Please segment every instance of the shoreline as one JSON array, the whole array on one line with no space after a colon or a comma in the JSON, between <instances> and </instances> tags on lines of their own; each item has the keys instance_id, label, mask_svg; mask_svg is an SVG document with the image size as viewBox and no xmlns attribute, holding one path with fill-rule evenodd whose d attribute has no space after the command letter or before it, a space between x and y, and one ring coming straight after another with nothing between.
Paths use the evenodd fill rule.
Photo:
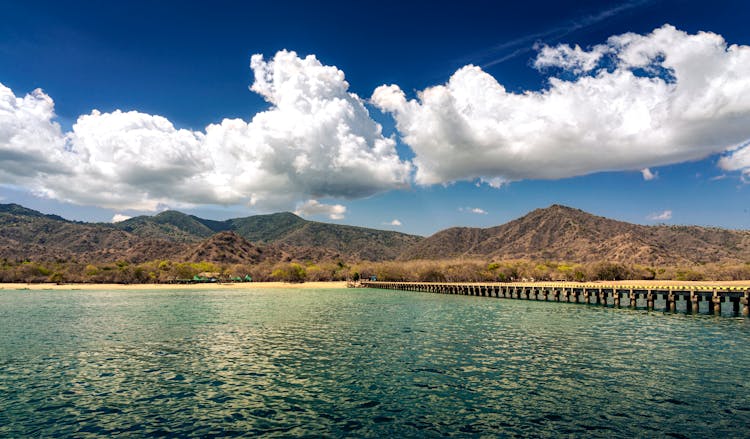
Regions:
<instances>
[{"instance_id":1,"label":"shoreline","mask_svg":"<svg viewBox=\"0 0 750 439\"><path fill-rule=\"evenodd\" d=\"M47 290L239 290L262 289L341 289L347 287L347 281L328 281L324 282L310 282L298 283L276 282L213 283L179 284L96 284L92 283L82 284L74 283L66 284L44 283L0 283L0 290L32 290L36 291Z\"/></svg>"},{"instance_id":2,"label":"shoreline","mask_svg":"<svg viewBox=\"0 0 750 439\"><path fill-rule=\"evenodd\" d=\"M49 283L0 283L0 290L32 290L36 291L47 290L245 290L268 289L340 289L347 288L347 281L321 281L299 283L277 282L211 283L181 284L152 284L68 283L63 284ZM625 286L640 287L706 287L750 287L750 280L732 281L715 281L627 280L621 281L565 282L502 283L492 282L459 282L455 284L494 284L511 286L521 284L527 285L571 287L580 286L599 287ZM429 283L427 282L412 282L416 283Z\"/></svg>"}]
</instances>

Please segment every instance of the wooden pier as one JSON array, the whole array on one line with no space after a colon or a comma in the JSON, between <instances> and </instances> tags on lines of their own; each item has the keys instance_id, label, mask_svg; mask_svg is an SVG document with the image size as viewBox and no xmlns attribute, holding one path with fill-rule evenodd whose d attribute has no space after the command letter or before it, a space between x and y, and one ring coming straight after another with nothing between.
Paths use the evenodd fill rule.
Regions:
<instances>
[{"instance_id":1,"label":"wooden pier","mask_svg":"<svg viewBox=\"0 0 750 439\"><path fill-rule=\"evenodd\" d=\"M688 313L698 313L703 311L720 315L724 306L724 312L736 315L750 316L750 286L701 286L679 285L629 285L558 283L443 283L360 281L363 287L435 293L528 300L562 302L616 307L627 306L634 308L658 309L667 312L684 311Z\"/></svg>"}]
</instances>

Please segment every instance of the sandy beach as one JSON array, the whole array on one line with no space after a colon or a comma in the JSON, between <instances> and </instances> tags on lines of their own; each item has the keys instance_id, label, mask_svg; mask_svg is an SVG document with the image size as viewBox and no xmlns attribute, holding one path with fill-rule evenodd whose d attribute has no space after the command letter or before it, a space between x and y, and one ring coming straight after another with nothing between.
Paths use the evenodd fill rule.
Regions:
<instances>
[{"instance_id":1,"label":"sandy beach","mask_svg":"<svg viewBox=\"0 0 750 439\"><path fill-rule=\"evenodd\" d=\"M302 283L268 282L226 283L180 284L71 284L37 283L30 284L22 283L0 283L0 290L116 290L183 290L187 289L196 290L214 290L218 289L227 290L268 289L333 289L346 288L346 281L337 281L335 282L308 282Z\"/></svg>"}]
</instances>

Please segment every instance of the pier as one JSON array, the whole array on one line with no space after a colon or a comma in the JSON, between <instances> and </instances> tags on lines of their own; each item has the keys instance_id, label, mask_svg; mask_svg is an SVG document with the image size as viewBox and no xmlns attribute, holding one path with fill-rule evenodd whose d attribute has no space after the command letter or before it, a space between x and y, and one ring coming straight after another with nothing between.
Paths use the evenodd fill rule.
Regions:
<instances>
[{"instance_id":1,"label":"pier","mask_svg":"<svg viewBox=\"0 0 750 439\"><path fill-rule=\"evenodd\" d=\"M750 316L750 286L712 286L658 285L646 286L637 284L629 285L558 283L440 283L361 281L362 287L409 291L524 300L546 301L618 307L643 308L668 312L684 312L697 314L703 311L719 315L730 312L734 315Z\"/></svg>"}]
</instances>

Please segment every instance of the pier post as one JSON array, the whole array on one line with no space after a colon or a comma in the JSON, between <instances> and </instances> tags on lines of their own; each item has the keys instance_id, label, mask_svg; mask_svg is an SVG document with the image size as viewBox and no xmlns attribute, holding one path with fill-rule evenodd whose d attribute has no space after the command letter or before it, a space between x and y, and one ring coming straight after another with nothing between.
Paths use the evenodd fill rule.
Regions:
<instances>
[{"instance_id":1,"label":"pier post","mask_svg":"<svg viewBox=\"0 0 750 439\"><path fill-rule=\"evenodd\" d=\"M714 288L712 297L713 309L714 314L719 315L721 314L721 303L723 299L720 295L719 297L718 291Z\"/></svg>"},{"instance_id":2,"label":"pier post","mask_svg":"<svg viewBox=\"0 0 750 439\"><path fill-rule=\"evenodd\" d=\"M632 288L631 290L630 288L629 293L630 303L630 307L635 308L637 307L637 297L638 297L637 293L634 293Z\"/></svg>"},{"instance_id":3,"label":"pier post","mask_svg":"<svg viewBox=\"0 0 750 439\"><path fill-rule=\"evenodd\" d=\"M548 301L549 299L549 291L546 287L542 287L542 294L544 298L544 301Z\"/></svg>"},{"instance_id":4,"label":"pier post","mask_svg":"<svg viewBox=\"0 0 750 439\"><path fill-rule=\"evenodd\" d=\"M676 310L676 299L677 299L674 293L670 291L669 293L665 295L666 303L666 310L670 311L671 312L675 312Z\"/></svg>"},{"instance_id":5,"label":"pier post","mask_svg":"<svg viewBox=\"0 0 750 439\"><path fill-rule=\"evenodd\" d=\"M562 297L563 297L565 302L570 302L570 293L567 288L562 288Z\"/></svg>"},{"instance_id":6,"label":"pier post","mask_svg":"<svg viewBox=\"0 0 750 439\"><path fill-rule=\"evenodd\" d=\"M647 306L648 310L654 310L655 306L655 296L652 291L652 290L648 289L646 294Z\"/></svg>"},{"instance_id":7,"label":"pier post","mask_svg":"<svg viewBox=\"0 0 750 439\"><path fill-rule=\"evenodd\" d=\"M691 309L692 313L699 313L701 297L699 295L695 294L694 290L690 292L690 301L692 302L692 306Z\"/></svg>"},{"instance_id":8,"label":"pier post","mask_svg":"<svg viewBox=\"0 0 750 439\"><path fill-rule=\"evenodd\" d=\"M619 308L621 305L621 298L618 290L617 289L613 289L613 305L615 308Z\"/></svg>"},{"instance_id":9,"label":"pier post","mask_svg":"<svg viewBox=\"0 0 750 439\"><path fill-rule=\"evenodd\" d=\"M742 305L743 303L742 315L745 316L750 316L750 290L746 290L744 294L744 296L741 300Z\"/></svg>"},{"instance_id":10,"label":"pier post","mask_svg":"<svg viewBox=\"0 0 750 439\"><path fill-rule=\"evenodd\" d=\"M585 288L583 288L583 293L584 303L589 304L590 304L590 296L589 291Z\"/></svg>"}]
</instances>

